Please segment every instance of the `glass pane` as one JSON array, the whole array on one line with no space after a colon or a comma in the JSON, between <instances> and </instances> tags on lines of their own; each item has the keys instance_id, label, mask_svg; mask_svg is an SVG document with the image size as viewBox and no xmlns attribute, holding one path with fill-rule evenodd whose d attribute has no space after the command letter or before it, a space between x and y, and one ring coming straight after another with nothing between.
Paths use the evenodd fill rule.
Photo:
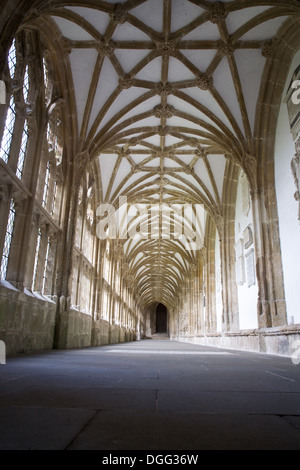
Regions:
<instances>
[{"instance_id":1,"label":"glass pane","mask_svg":"<svg viewBox=\"0 0 300 470\"><path fill-rule=\"evenodd\" d=\"M29 74L28 67L27 65L24 77L23 90L24 101L27 103L28 102L30 87L29 78Z\"/></svg>"},{"instance_id":2,"label":"glass pane","mask_svg":"<svg viewBox=\"0 0 300 470\"><path fill-rule=\"evenodd\" d=\"M15 217L15 208L14 203L12 200L11 202L10 210L9 214L7 226L5 239L3 252L1 264L1 280L5 280L6 278L8 263L13 232Z\"/></svg>"},{"instance_id":3,"label":"glass pane","mask_svg":"<svg viewBox=\"0 0 300 470\"><path fill-rule=\"evenodd\" d=\"M16 49L16 44L15 40L14 40L10 49L8 57L8 65L10 73L11 78L14 78L16 69L17 62Z\"/></svg>"},{"instance_id":4,"label":"glass pane","mask_svg":"<svg viewBox=\"0 0 300 470\"><path fill-rule=\"evenodd\" d=\"M21 145L20 150L18 163L17 170L16 174L19 179L22 179L25 160L27 151L28 137L29 139L28 124L26 119L23 132Z\"/></svg>"},{"instance_id":5,"label":"glass pane","mask_svg":"<svg viewBox=\"0 0 300 470\"><path fill-rule=\"evenodd\" d=\"M0 149L0 158L5 161L6 164L8 161L10 150L13 134L16 117L15 105L13 96L12 95L11 99L7 114L4 132Z\"/></svg>"},{"instance_id":6,"label":"glass pane","mask_svg":"<svg viewBox=\"0 0 300 470\"><path fill-rule=\"evenodd\" d=\"M55 215L54 214L55 205L57 193L57 183L55 180L54 187L53 197L52 201L51 216Z\"/></svg>"},{"instance_id":7,"label":"glass pane","mask_svg":"<svg viewBox=\"0 0 300 470\"><path fill-rule=\"evenodd\" d=\"M40 230L39 229L38 236L36 250L35 257L34 270L33 275L32 290L36 289L35 288L36 283L36 279L38 263L39 254L41 242L42 234Z\"/></svg>"},{"instance_id":8,"label":"glass pane","mask_svg":"<svg viewBox=\"0 0 300 470\"><path fill-rule=\"evenodd\" d=\"M47 277L47 271L49 258L50 248L50 239L48 238L47 250L45 262L43 277L43 281L42 294L45 294L45 289Z\"/></svg>"}]
</instances>

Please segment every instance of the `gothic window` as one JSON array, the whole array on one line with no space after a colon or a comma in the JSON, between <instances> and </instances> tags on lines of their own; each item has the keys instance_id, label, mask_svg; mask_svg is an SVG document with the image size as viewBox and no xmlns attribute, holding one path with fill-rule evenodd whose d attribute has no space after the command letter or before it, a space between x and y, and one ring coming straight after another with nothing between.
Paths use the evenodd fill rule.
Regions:
<instances>
[{"instance_id":1,"label":"gothic window","mask_svg":"<svg viewBox=\"0 0 300 470\"><path fill-rule=\"evenodd\" d=\"M0 149L0 158L7 164L10 157L12 143L14 136L16 125L17 115L15 99L15 95L12 91L11 94L7 111ZM19 153L17 161L16 174L19 179L22 179L24 166L25 162L29 137L28 124L27 118L25 118L23 128L21 141L18 149ZM15 77L18 65L18 61L16 45L16 40L14 40L10 49L8 56L8 66L10 78L10 90L19 89L16 85L17 81ZM22 82L24 107L29 106L30 82L29 69L28 64L25 68L24 76L22 77L23 83ZM24 109L24 114L26 114L26 109Z\"/></svg>"},{"instance_id":2,"label":"gothic window","mask_svg":"<svg viewBox=\"0 0 300 470\"><path fill-rule=\"evenodd\" d=\"M10 252L11 243L13 234L14 224L16 212L15 209L15 205L13 201L13 199L11 202L8 220L6 231L4 246L1 264L1 281L5 280L6 278L7 271Z\"/></svg>"},{"instance_id":3,"label":"gothic window","mask_svg":"<svg viewBox=\"0 0 300 470\"><path fill-rule=\"evenodd\" d=\"M35 255L35 259L33 277L32 286L32 290L35 290L36 286L38 264L40 249L41 244L42 236L41 230L39 230L37 240L36 250Z\"/></svg>"},{"instance_id":4,"label":"gothic window","mask_svg":"<svg viewBox=\"0 0 300 470\"><path fill-rule=\"evenodd\" d=\"M0 158L6 163L8 162L13 135L16 118L16 111L15 102L13 93L10 98L6 118L5 125L0 148ZM15 77L17 62L16 41L14 40L9 51L8 58L8 66L11 82Z\"/></svg>"}]
</instances>

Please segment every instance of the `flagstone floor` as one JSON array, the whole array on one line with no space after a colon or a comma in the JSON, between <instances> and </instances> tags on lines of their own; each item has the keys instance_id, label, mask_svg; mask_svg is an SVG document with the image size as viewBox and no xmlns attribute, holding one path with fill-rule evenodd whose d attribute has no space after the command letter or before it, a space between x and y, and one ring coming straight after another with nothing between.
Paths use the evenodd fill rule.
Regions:
<instances>
[{"instance_id":1,"label":"flagstone floor","mask_svg":"<svg viewBox=\"0 0 300 470\"><path fill-rule=\"evenodd\" d=\"M290 359L259 354L217 349L169 341L165 338L156 338L151 340L72 351L52 351L9 358L5 366L0 366L0 450L132 450L241 450L272 449L300 450L300 366L293 365Z\"/></svg>"}]
</instances>

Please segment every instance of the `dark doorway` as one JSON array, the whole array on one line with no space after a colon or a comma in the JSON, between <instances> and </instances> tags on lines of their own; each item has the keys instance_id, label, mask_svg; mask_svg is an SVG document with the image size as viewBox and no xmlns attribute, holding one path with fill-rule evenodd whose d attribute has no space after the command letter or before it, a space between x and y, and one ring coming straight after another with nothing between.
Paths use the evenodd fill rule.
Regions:
<instances>
[{"instance_id":1,"label":"dark doorway","mask_svg":"<svg viewBox=\"0 0 300 470\"><path fill-rule=\"evenodd\" d=\"M156 312L156 333L167 333L168 331L168 314L167 309L163 304L159 304L157 307Z\"/></svg>"}]
</instances>

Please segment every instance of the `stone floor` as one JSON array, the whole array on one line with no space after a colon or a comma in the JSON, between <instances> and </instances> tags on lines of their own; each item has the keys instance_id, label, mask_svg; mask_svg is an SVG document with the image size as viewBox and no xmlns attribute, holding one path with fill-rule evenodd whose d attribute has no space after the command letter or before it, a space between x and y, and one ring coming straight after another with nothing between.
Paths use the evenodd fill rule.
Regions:
<instances>
[{"instance_id":1,"label":"stone floor","mask_svg":"<svg viewBox=\"0 0 300 470\"><path fill-rule=\"evenodd\" d=\"M157 339L75 351L53 351L8 359L6 365L0 366L0 449L67 450L174 450L273 449L300 450L300 366L294 366L290 359L259 354L222 350Z\"/></svg>"}]
</instances>

